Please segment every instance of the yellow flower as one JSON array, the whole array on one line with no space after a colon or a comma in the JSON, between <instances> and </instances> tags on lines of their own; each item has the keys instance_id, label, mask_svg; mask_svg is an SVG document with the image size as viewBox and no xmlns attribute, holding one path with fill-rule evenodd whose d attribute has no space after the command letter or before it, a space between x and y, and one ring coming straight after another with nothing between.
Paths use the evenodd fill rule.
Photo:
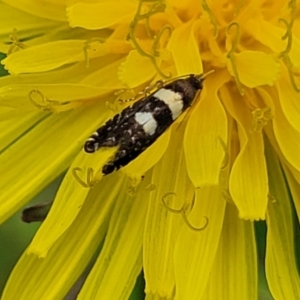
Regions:
<instances>
[{"instance_id":1,"label":"yellow flower","mask_svg":"<svg viewBox=\"0 0 300 300\"><path fill-rule=\"evenodd\" d=\"M49 214L13 271L3 294L3 299L63 299L89 262L100 244L104 241L101 251L79 294L78 299L128 299L139 273L144 270L147 299L258 299L257 256L253 220L267 220L267 241L265 267L269 289L274 299L300 299L300 286L294 252L292 212L289 198L291 193L298 214L300 199L300 79L300 4L295 1L162 1L66 1L13 1L0 2L1 50L9 55L1 62L11 75L0 79L1 149L0 218L2 222L18 210L62 172L68 169ZM116 149L102 149L91 156L81 150L87 137L109 118L126 106L117 100L129 97L161 78L168 80L187 74L202 74L213 70L205 79L203 91L185 115L133 162L119 171L102 178L100 169Z\"/></svg>"}]
</instances>

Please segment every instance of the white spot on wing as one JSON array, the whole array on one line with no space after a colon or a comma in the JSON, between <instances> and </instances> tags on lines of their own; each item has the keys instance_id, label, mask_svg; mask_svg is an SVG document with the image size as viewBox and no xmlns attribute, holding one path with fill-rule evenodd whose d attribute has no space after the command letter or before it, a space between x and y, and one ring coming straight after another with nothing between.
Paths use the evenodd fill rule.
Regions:
<instances>
[{"instance_id":1,"label":"white spot on wing","mask_svg":"<svg viewBox=\"0 0 300 300\"><path fill-rule=\"evenodd\" d=\"M157 123L153 116L150 112L137 112L135 115L135 119L137 123L138 123L142 126L144 130L147 134L152 135L154 134L157 127Z\"/></svg>"},{"instance_id":2,"label":"white spot on wing","mask_svg":"<svg viewBox=\"0 0 300 300\"><path fill-rule=\"evenodd\" d=\"M172 113L172 119L174 120L182 113L183 105L183 101L181 96L182 95L178 93L168 89L161 88L160 90L159 90L153 95L162 101L166 104L167 104L170 109Z\"/></svg>"}]
</instances>

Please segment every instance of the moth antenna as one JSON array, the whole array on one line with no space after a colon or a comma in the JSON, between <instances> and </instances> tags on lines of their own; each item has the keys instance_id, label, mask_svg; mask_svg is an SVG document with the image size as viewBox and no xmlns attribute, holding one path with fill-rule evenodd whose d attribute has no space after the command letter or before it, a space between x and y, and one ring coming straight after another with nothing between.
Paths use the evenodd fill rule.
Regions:
<instances>
[{"instance_id":1,"label":"moth antenna","mask_svg":"<svg viewBox=\"0 0 300 300\"><path fill-rule=\"evenodd\" d=\"M215 72L215 70L213 69L203 74L199 75L199 78L203 79L203 80L209 75Z\"/></svg>"}]
</instances>

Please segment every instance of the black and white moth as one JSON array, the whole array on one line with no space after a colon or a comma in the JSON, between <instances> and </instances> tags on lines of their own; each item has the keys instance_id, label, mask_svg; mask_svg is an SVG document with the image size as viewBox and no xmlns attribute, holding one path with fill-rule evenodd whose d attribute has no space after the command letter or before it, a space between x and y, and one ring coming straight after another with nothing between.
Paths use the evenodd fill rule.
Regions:
<instances>
[{"instance_id":1,"label":"black and white moth","mask_svg":"<svg viewBox=\"0 0 300 300\"><path fill-rule=\"evenodd\" d=\"M102 173L106 175L126 165L141 154L142 152L155 142L158 137L192 104L197 94L203 87L204 76L191 74L175 79L164 84L158 89L151 94L137 101L132 105L126 108L109 120L89 137L84 146L85 152L92 153L96 151L101 147L112 147L119 146L114 158L105 164L102 169Z\"/></svg>"}]
</instances>

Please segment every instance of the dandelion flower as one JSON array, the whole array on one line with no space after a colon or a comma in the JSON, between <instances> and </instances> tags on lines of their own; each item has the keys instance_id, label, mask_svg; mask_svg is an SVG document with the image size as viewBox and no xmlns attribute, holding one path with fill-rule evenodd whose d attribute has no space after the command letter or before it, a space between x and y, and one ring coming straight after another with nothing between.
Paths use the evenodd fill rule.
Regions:
<instances>
[{"instance_id":1,"label":"dandelion flower","mask_svg":"<svg viewBox=\"0 0 300 300\"><path fill-rule=\"evenodd\" d=\"M90 261L101 243L102 248L79 294L77 299L128 299L139 273L144 269L146 298L155 299L258 299L258 263L253 221L266 220L267 227L265 267L268 286L274 299L300 299L300 285L294 251L291 194L298 215L300 196L300 82L299 78L300 58L300 5L295 1L148 1L54 1L4 1L0 3L1 21L1 51L8 54L1 62L11 75L2 78L0 87L1 143L0 218L2 222L18 210L62 172L67 171L49 214L26 251L13 270L3 294L3 299L63 299ZM118 99L130 98L147 86L158 88L154 83L161 79L170 80L188 74L201 74L214 70L205 80L203 90L190 109L150 147L121 171L102 177L100 169L116 149L105 148L92 155L83 152L82 147L88 136L107 120L129 104Z\"/></svg>"}]
</instances>

